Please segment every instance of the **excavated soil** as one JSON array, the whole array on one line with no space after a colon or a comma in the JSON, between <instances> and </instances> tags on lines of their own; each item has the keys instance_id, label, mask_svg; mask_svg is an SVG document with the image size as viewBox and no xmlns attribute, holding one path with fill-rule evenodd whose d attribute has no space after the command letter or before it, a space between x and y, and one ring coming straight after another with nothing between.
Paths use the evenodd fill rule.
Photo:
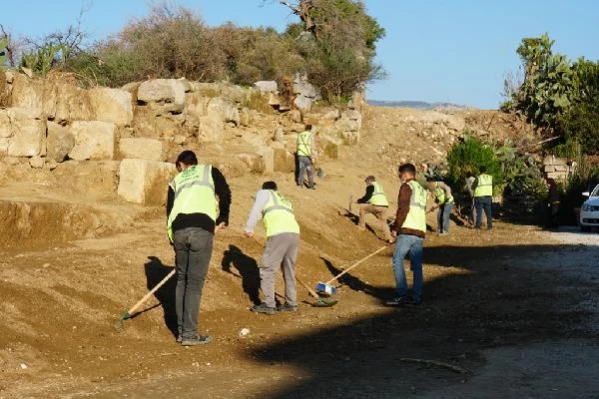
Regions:
<instances>
[{"instance_id":1,"label":"excavated soil","mask_svg":"<svg viewBox=\"0 0 599 399\"><path fill-rule=\"evenodd\" d=\"M445 397L560 397L599 398L597 383L598 323L597 298L599 239L574 232L550 233L533 226L498 223L493 231L477 233L465 226L453 225L450 237L427 236L425 252L425 297L422 306L389 310L381 302L393 295L394 282L390 263L391 247L342 278L337 307L312 309L308 293L300 287L301 311L262 317L247 311L257 293L257 262L261 251L260 244L242 237L242 229L255 192L264 178L248 175L230 180L234 198L230 228L218 234L202 302L201 331L215 338L207 347L184 348L174 342L174 281L170 281L142 306L142 312L115 329L119 316L173 269L173 253L165 237L162 208L142 209L89 191L73 189L62 194L38 182L23 188L17 184L1 189L2 237L15 233L0 250L0 398L138 398L174 396L182 398L289 398L328 397L350 398ZM393 200L399 188L390 164L376 155L382 143L411 141L416 152L428 149L408 133L367 128L380 125L370 118L361 147L342 147L339 160L320 164L327 174L314 191L296 188L291 175L275 175L282 192L294 203L302 228L302 243L297 276L309 284L327 280L355 261L382 247L382 234L372 219L371 231L359 232L347 211L349 194L362 194L364 176L375 173ZM251 331L245 337L239 334L243 327Z\"/></svg>"}]
</instances>

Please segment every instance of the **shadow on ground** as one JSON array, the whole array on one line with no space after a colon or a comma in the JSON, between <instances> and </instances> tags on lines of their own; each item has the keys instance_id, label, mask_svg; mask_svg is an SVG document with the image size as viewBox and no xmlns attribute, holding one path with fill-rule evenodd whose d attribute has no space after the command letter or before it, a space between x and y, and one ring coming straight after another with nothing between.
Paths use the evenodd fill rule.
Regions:
<instances>
[{"instance_id":1,"label":"shadow on ground","mask_svg":"<svg viewBox=\"0 0 599 399\"><path fill-rule=\"evenodd\" d=\"M160 302L164 310L164 320L167 327L176 338L177 334L177 320L175 304L176 274L154 294L155 298ZM152 256L148 256L148 262L144 265L147 282L147 289L151 290L173 270L173 267L164 265L158 257Z\"/></svg>"},{"instance_id":2,"label":"shadow on ground","mask_svg":"<svg viewBox=\"0 0 599 399\"><path fill-rule=\"evenodd\" d=\"M253 304L259 304L260 302L259 292L260 288L260 277L258 265L255 259L247 255L238 247L234 245L230 245L228 250L224 252L222 263L222 270L235 276L241 278L243 290Z\"/></svg>"},{"instance_id":3,"label":"shadow on ground","mask_svg":"<svg viewBox=\"0 0 599 399\"><path fill-rule=\"evenodd\" d=\"M569 339L584 338L596 339L599 333L580 327L591 316L577 305L597 289L591 282L556 272L559 261L576 255L577 247L533 245L534 246L434 247L425 249L425 262L444 267L459 265L465 272L441 275L425 282L423 305L393 309L383 308L375 317L365 317L356 312L346 323L256 348L251 357L271 366L290 365L298 369L298 381L263 396L272 399L317 397L338 398L387 398L410 397L465 382L474 374L460 374L447 368L410 362L405 359L433 360L474 371L485 363L480 350L508 345L517 345L565 337ZM356 277L349 275L342 279L349 289L366 292L377 298L386 296L393 288L368 284ZM341 271L326 259L322 259L333 275ZM538 267L519 267L524 258L530 262L538 261ZM348 298L360 298L344 296L344 303L350 306Z\"/></svg>"}]
</instances>

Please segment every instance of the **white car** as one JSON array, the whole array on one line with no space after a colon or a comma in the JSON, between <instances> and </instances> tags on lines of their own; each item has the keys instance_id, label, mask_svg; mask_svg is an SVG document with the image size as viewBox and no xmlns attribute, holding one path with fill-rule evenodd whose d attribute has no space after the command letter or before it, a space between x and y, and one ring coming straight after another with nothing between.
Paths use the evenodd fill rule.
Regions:
<instances>
[{"instance_id":1,"label":"white car","mask_svg":"<svg viewBox=\"0 0 599 399\"><path fill-rule=\"evenodd\" d=\"M581 208L580 215L580 227L582 231L590 231L592 227L599 227L599 183L590 194L589 192L582 193L585 197L589 197L583 204Z\"/></svg>"}]
</instances>

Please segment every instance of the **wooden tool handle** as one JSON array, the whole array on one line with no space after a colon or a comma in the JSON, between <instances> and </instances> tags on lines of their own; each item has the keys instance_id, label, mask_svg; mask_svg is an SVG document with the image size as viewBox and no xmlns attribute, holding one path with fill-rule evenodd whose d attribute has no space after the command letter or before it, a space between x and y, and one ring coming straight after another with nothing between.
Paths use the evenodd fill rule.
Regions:
<instances>
[{"instance_id":1,"label":"wooden tool handle","mask_svg":"<svg viewBox=\"0 0 599 399\"><path fill-rule=\"evenodd\" d=\"M366 257L355 263L347 269L324 284L328 285L337 280L341 277L346 274L354 268L358 266L367 260L381 252L387 248L387 244L376 251L372 253Z\"/></svg>"},{"instance_id":2,"label":"wooden tool handle","mask_svg":"<svg viewBox=\"0 0 599 399\"><path fill-rule=\"evenodd\" d=\"M162 280L149 292L132 307L128 312L129 314L133 314L133 312L151 296L159 289L176 273L176 269L175 268Z\"/></svg>"},{"instance_id":3,"label":"wooden tool handle","mask_svg":"<svg viewBox=\"0 0 599 399\"><path fill-rule=\"evenodd\" d=\"M316 299L320 299L319 295L311 288L305 283L296 276L296 280L309 292L311 296L312 296Z\"/></svg>"}]
</instances>

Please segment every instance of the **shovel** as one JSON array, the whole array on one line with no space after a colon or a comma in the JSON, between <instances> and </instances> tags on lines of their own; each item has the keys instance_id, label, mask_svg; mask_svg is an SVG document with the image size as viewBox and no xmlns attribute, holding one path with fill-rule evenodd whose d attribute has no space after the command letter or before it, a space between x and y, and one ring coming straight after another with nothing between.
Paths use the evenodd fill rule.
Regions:
<instances>
[{"instance_id":1,"label":"shovel","mask_svg":"<svg viewBox=\"0 0 599 399\"><path fill-rule=\"evenodd\" d=\"M325 283L319 282L316 286L316 292L320 294L321 297L327 297L336 294L337 288L330 284L336 281L349 272L367 260L381 252L387 248L387 244L379 249L362 259L352 265L341 273Z\"/></svg>"}]
</instances>

